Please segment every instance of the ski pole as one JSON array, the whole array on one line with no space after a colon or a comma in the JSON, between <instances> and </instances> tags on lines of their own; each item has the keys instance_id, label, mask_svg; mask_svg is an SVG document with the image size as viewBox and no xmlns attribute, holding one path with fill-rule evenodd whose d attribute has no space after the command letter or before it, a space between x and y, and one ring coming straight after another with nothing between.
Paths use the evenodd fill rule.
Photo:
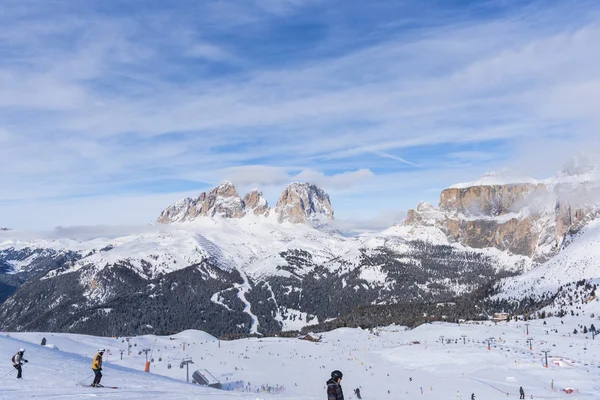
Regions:
<instances>
[{"instance_id":1,"label":"ski pole","mask_svg":"<svg viewBox=\"0 0 600 400\"><path fill-rule=\"evenodd\" d=\"M0 378L1 381L3 379L12 373L13 371L12 369L10 370L5 374L1 377Z\"/></svg>"},{"instance_id":2,"label":"ski pole","mask_svg":"<svg viewBox=\"0 0 600 400\"><path fill-rule=\"evenodd\" d=\"M91 378L93 374L89 374L91 375L86 376L86 378L85 378L76 384L80 385L85 381L90 379Z\"/></svg>"}]
</instances>

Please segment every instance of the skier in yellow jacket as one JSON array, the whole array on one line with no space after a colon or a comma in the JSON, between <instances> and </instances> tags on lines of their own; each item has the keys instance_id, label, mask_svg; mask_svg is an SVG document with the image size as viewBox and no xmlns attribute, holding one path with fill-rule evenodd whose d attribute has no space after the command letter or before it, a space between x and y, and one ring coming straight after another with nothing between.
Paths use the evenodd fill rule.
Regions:
<instances>
[{"instance_id":1,"label":"skier in yellow jacket","mask_svg":"<svg viewBox=\"0 0 600 400\"><path fill-rule=\"evenodd\" d=\"M93 383L89 386L97 387L101 387L103 386L99 383L102 377L101 369L102 371L102 359L105 349L99 349L98 352L94 358L92 364L92 370L94 371L95 377Z\"/></svg>"}]
</instances>

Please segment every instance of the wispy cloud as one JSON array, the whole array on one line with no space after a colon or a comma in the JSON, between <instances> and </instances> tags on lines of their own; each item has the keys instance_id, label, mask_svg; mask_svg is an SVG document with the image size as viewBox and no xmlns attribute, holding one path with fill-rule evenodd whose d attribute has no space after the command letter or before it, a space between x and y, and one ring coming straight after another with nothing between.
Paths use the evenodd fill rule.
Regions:
<instances>
[{"instance_id":1,"label":"wispy cloud","mask_svg":"<svg viewBox=\"0 0 600 400\"><path fill-rule=\"evenodd\" d=\"M349 2L342 8L328 1L181 2L171 5L132 3L126 8L109 0L101 9L84 2L29 2L6 0L0 18L0 168L0 225L19 225L32 202L41 209L109 196L150 197L205 189L223 179L265 187L274 194L291 180L313 180L340 197L333 199L339 216L363 213L353 200L379 194L372 203L381 209L408 209L417 196L435 202L429 189L471 179L494 168L516 166L543 175L557 169L556 160L583 147L599 149L600 56L594 50L600 40L599 7L594 1L526 2L517 7L502 1L479 2L475 5L426 7L420 2ZM537 149L544 142L544 155Z\"/></svg>"}]
</instances>

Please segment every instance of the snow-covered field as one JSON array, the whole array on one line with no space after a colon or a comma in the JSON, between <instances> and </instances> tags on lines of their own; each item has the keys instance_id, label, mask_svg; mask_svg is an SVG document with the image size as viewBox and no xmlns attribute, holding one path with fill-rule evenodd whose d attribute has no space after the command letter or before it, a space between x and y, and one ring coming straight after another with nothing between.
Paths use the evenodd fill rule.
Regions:
<instances>
[{"instance_id":1,"label":"snow-covered field","mask_svg":"<svg viewBox=\"0 0 600 400\"><path fill-rule=\"evenodd\" d=\"M203 332L187 331L168 337L145 336L131 338L131 355L127 355L126 338L109 338L57 333L0 333L0 359L4 361L0 370L0 398L86 399L95 397L121 399L271 399L308 400L325 398L325 382L334 368L344 372L342 383L346 399L355 399L354 389L360 386L363 399L470 399L473 392L478 400L517 399L520 385L525 389L527 399L600 399L600 338L593 340L590 334L573 334L574 329L600 321L589 316L567 316L562 319L554 318L529 322L529 336L523 321L498 324L430 324L408 331L398 327L381 328L375 332L357 329L340 329L324 334L321 342L316 343L294 339L273 338L220 341ZM181 360L191 356L190 377L197 368L208 377L213 376L225 385L238 386L238 391L224 391L186 383L186 368L180 368ZM92 382L91 359L99 348L106 348L103 383L119 389L97 389L77 385ZM19 347L25 347L29 363L24 365L24 380L17 380L9 360ZM143 372L146 355L139 351L149 347L150 373ZM542 350L549 350L549 368L544 368ZM43 336L58 349L39 346ZM527 338L533 338L533 351L529 350ZM494 338L489 351L487 341ZM568 395L563 389L574 389ZM122 361L120 350L125 350Z\"/></svg>"}]
</instances>

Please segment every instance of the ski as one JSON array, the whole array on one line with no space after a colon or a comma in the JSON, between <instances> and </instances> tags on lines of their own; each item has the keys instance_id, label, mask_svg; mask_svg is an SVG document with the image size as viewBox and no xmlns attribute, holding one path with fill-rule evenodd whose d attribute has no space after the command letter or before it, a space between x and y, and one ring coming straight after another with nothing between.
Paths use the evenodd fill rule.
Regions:
<instances>
[{"instance_id":1,"label":"ski","mask_svg":"<svg viewBox=\"0 0 600 400\"><path fill-rule=\"evenodd\" d=\"M80 384L80 386L85 387L97 389L103 389L101 388L110 389L119 389L119 387L115 386L93 386L85 384Z\"/></svg>"}]
</instances>

